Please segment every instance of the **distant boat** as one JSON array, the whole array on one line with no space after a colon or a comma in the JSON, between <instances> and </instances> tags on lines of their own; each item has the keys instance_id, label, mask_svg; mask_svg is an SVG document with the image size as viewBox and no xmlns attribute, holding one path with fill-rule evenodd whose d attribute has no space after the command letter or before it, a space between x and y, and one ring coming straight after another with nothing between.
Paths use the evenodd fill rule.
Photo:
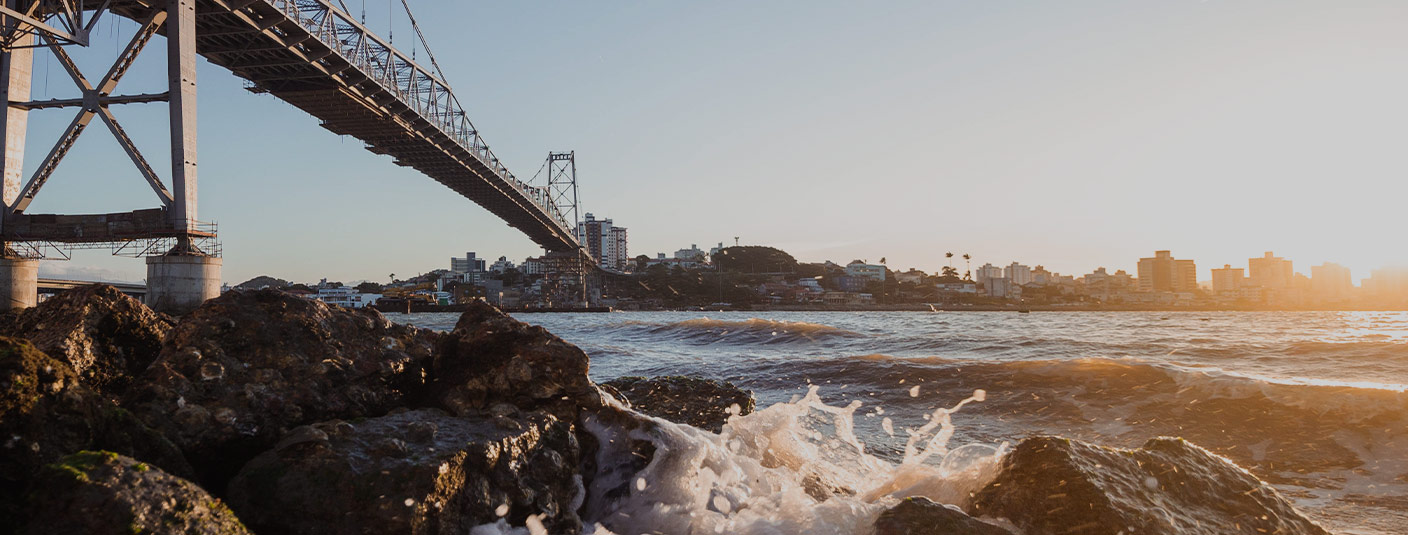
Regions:
<instances>
[{"instance_id":1,"label":"distant boat","mask_svg":"<svg viewBox=\"0 0 1408 535\"><path fill-rule=\"evenodd\" d=\"M926 303L929 307L931 310L931 312L939 312L939 310L932 304L928 304Z\"/></svg>"}]
</instances>

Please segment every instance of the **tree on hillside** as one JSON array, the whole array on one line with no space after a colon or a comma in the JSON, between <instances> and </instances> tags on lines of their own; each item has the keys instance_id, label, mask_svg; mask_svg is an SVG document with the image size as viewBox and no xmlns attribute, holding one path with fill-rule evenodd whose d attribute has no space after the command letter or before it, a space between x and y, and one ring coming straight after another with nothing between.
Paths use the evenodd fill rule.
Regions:
<instances>
[{"instance_id":1,"label":"tree on hillside","mask_svg":"<svg viewBox=\"0 0 1408 535\"><path fill-rule=\"evenodd\" d=\"M794 257L783 251L775 248L763 246L736 246L723 248L713 258L715 265L721 270L727 271L757 273L780 272L795 272L797 268L797 263Z\"/></svg>"},{"instance_id":2,"label":"tree on hillside","mask_svg":"<svg viewBox=\"0 0 1408 535\"><path fill-rule=\"evenodd\" d=\"M365 281L354 287L359 293L381 293L384 289L382 285L369 281Z\"/></svg>"},{"instance_id":3,"label":"tree on hillside","mask_svg":"<svg viewBox=\"0 0 1408 535\"><path fill-rule=\"evenodd\" d=\"M635 267L635 271L642 271L646 270L648 264L650 259L647 255L642 254L635 257L634 260Z\"/></svg>"},{"instance_id":4,"label":"tree on hillside","mask_svg":"<svg viewBox=\"0 0 1408 535\"><path fill-rule=\"evenodd\" d=\"M239 284L233 288L238 289L285 288L292 284L288 281L265 275L261 275Z\"/></svg>"}]
</instances>

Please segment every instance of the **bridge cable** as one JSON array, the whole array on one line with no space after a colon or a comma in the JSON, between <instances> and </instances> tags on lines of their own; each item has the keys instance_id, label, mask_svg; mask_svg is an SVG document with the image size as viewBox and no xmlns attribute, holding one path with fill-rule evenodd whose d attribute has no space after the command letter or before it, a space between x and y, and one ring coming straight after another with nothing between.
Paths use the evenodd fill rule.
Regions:
<instances>
[{"instance_id":1,"label":"bridge cable","mask_svg":"<svg viewBox=\"0 0 1408 535\"><path fill-rule=\"evenodd\" d=\"M417 35L423 48L427 51L427 55L433 68L438 76L448 84L447 77L441 69L432 52L424 35L411 11L407 0L401 0L401 1L412 27Z\"/></svg>"}]
</instances>

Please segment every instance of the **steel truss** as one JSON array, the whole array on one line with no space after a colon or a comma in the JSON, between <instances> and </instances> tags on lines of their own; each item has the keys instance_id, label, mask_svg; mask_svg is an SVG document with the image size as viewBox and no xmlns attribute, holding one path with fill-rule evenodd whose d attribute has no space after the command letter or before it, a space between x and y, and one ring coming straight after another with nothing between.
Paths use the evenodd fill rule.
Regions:
<instances>
[{"instance_id":1,"label":"steel truss","mask_svg":"<svg viewBox=\"0 0 1408 535\"><path fill-rule=\"evenodd\" d=\"M396 96L442 134L452 139L478 159L502 180L531 201L569 236L574 230L574 222L564 217L563 210L546 190L532 186L514 176L490 149L470 120L448 83L431 71L423 67L359 23L353 16L327 0L262 0L279 10L376 82L385 90Z\"/></svg>"},{"instance_id":2,"label":"steel truss","mask_svg":"<svg viewBox=\"0 0 1408 535\"><path fill-rule=\"evenodd\" d=\"M94 117L99 117L108 128L161 201L163 207L169 208L174 201L174 197L119 123L109 108L113 104L165 102L170 100L170 93L128 96L111 96L113 91L146 45L167 19L166 11L156 11L142 23L140 28L97 85L91 84L68 54L52 36L40 35L47 46L81 92L81 98L11 103L12 107L31 110L79 107L79 111L21 191L21 195L6 207L5 217L24 212Z\"/></svg>"},{"instance_id":3,"label":"steel truss","mask_svg":"<svg viewBox=\"0 0 1408 535\"><path fill-rule=\"evenodd\" d=\"M174 251L197 252L206 256L219 257L223 256L223 247L216 234L218 229L216 224L202 222L196 226L203 233L187 238L183 246L183 237L171 236L95 242L60 242L44 240L26 240L21 237L19 240L7 242L4 254L11 257L57 260L71 260L73 252L79 250L105 250L114 256L137 258L162 255Z\"/></svg>"},{"instance_id":4,"label":"steel truss","mask_svg":"<svg viewBox=\"0 0 1408 535\"><path fill-rule=\"evenodd\" d=\"M8 108L0 122L6 138L4 200L0 205L0 240L5 243L3 254L45 258L51 250L55 258L68 259L74 249L109 249L114 255L186 254L219 255L214 225L195 220L195 0L144 0L137 11L115 12L120 0L0 0L0 91ZM110 214L68 215L26 214L28 208L82 134L96 117L107 127L162 204L159 209ZM170 108L172 180L176 188L169 189L112 113L111 105L166 102ZM92 26L110 10L139 22L138 29L97 84L91 83L63 47L70 45L87 46ZM23 160L10 151L23 151L29 111L78 107L73 119L22 187L12 177L19 172ZM160 32L167 36L168 91L160 94L114 95L117 86L153 37ZM81 93L78 98L29 100L32 58L29 49L47 48Z\"/></svg>"},{"instance_id":5,"label":"steel truss","mask_svg":"<svg viewBox=\"0 0 1408 535\"><path fill-rule=\"evenodd\" d=\"M40 38L46 38L61 44L77 44L87 47L91 33L101 16L106 13L109 0L86 1L82 0L8 0L0 4L0 48L8 49L46 46L38 42Z\"/></svg>"}]
</instances>

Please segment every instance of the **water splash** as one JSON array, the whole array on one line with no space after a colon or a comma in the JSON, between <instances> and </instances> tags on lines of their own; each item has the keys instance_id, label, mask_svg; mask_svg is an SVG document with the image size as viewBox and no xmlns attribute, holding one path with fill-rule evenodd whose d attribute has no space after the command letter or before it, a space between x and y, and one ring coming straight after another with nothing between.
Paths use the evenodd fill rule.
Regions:
<instances>
[{"instance_id":1,"label":"water splash","mask_svg":"<svg viewBox=\"0 0 1408 535\"><path fill-rule=\"evenodd\" d=\"M1006 446L970 445L951 450L947 446L955 431L951 416L968 403L984 399L982 390L952 407L936 409L926 425L912 430L904 461L896 464L867 453L867 445L854 433L854 419L861 402L838 406L824 404L815 385L804 396L790 403L781 403L746 416L732 416L719 435L645 416L614 406L585 418L585 429L599 441L597 461L600 470L591 484L584 518L596 528L616 533L856 534L870 532L877 515L907 496L924 496L941 503L960 504L993 478ZM650 451L646 466L631 465Z\"/></svg>"}]
</instances>

